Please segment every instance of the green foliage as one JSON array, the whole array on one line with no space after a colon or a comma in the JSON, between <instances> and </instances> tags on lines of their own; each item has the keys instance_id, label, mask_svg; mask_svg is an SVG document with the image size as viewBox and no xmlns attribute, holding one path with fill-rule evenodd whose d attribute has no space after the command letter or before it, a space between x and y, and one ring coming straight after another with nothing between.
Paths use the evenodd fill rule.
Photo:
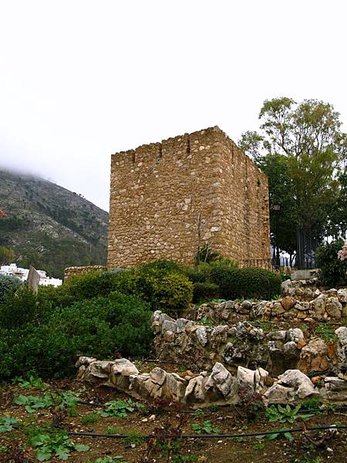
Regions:
<instances>
[{"instance_id":1,"label":"green foliage","mask_svg":"<svg viewBox=\"0 0 347 463\"><path fill-rule=\"evenodd\" d=\"M0 417L0 433L13 431L11 430L18 428L20 424L20 421L15 417L14 417L6 415Z\"/></svg>"},{"instance_id":2,"label":"green foliage","mask_svg":"<svg viewBox=\"0 0 347 463\"><path fill-rule=\"evenodd\" d=\"M21 286L15 293L11 292L7 293L0 305L0 326L9 329L14 329L22 327L29 323L39 323L43 315L41 308L42 309L37 300L36 296L30 288L26 286Z\"/></svg>"},{"instance_id":3,"label":"green foliage","mask_svg":"<svg viewBox=\"0 0 347 463\"><path fill-rule=\"evenodd\" d=\"M294 438L291 432L287 431L288 432L276 432L269 434L265 436L265 439L270 441L275 440L280 438L284 438L288 441L291 442L295 439ZM282 431L281 429L280 431Z\"/></svg>"},{"instance_id":4,"label":"green foliage","mask_svg":"<svg viewBox=\"0 0 347 463\"><path fill-rule=\"evenodd\" d=\"M195 260L196 265L200 264L201 263L208 263L219 260L221 258L220 254L214 251L211 248L208 244L204 244L198 251Z\"/></svg>"},{"instance_id":5,"label":"green foliage","mask_svg":"<svg viewBox=\"0 0 347 463\"><path fill-rule=\"evenodd\" d=\"M77 403L78 405L80 399L78 394L72 391L64 391L57 399L57 400L59 404L59 408L67 410L69 416L77 416Z\"/></svg>"},{"instance_id":6,"label":"green foliage","mask_svg":"<svg viewBox=\"0 0 347 463\"><path fill-rule=\"evenodd\" d=\"M316 336L317 336L328 342L330 341L336 340L336 336L335 332L336 326L332 326L328 323L321 323L316 326L315 331Z\"/></svg>"},{"instance_id":7,"label":"green foliage","mask_svg":"<svg viewBox=\"0 0 347 463\"><path fill-rule=\"evenodd\" d=\"M67 432L63 430L38 428L31 428L28 433L29 442L36 451L36 457L38 461L46 461L54 457L64 461L68 459L71 453L71 451L84 452L89 450L89 446L81 444L75 444L69 437Z\"/></svg>"},{"instance_id":8,"label":"green foliage","mask_svg":"<svg viewBox=\"0 0 347 463\"><path fill-rule=\"evenodd\" d=\"M84 274L73 276L67 279L64 285L66 292L71 296L74 301L79 301L94 298L98 296L106 296L116 289L115 281L116 273L106 271L108 272L89 272Z\"/></svg>"},{"instance_id":9,"label":"green foliage","mask_svg":"<svg viewBox=\"0 0 347 463\"><path fill-rule=\"evenodd\" d=\"M124 457L120 456L111 457L109 456L105 456L107 457L102 457L98 458L95 460L88 460L88 463L127 463L127 461L122 458Z\"/></svg>"},{"instance_id":10,"label":"green foliage","mask_svg":"<svg viewBox=\"0 0 347 463\"><path fill-rule=\"evenodd\" d=\"M199 460L198 456L193 454L177 454L172 457L172 462L175 463L184 463L195 462Z\"/></svg>"},{"instance_id":11,"label":"green foliage","mask_svg":"<svg viewBox=\"0 0 347 463\"><path fill-rule=\"evenodd\" d=\"M85 415L81 417L81 424L85 426L92 425L100 421L101 417L99 413L94 412Z\"/></svg>"},{"instance_id":12,"label":"green foliage","mask_svg":"<svg viewBox=\"0 0 347 463\"><path fill-rule=\"evenodd\" d=\"M316 100L305 100L299 104L289 98L283 97L265 101L259 115L261 121L260 132L246 132L242 137L240 145L253 156L257 163L269 175L271 236L281 248L292 254L293 246L297 247L295 231L306 238L306 252L313 251L326 232L335 227L334 235L345 230L342 225L346 223L343 217L344 196L343 191L343 178L338 174L341 168L341 161L346 158L347 146L347 135L341 131L340 115L334 109L332 105ZM281 205L281 215L276 214L273 205ZM290 223L290 227L286 227L286 223Z\"/></svg>"},{"instance_id":13,"label":"green foliage","mask_svg":"<svg viewBox=\"0 0 347 463\"><path fill-rule=\"evenodd\" d=\"M158 260L142 265L139 269L141 273L167 273L182 273L182 269L183 269L182 265L181 265L174 261L170 260Z\"/></svg>"},{"instance_id":14,"label":"green foliage","mask_svg":"<svg viewBox=\"0 0 347 463\"><path fill-rule=\"evenodd\" d=\"M192 301L193 295L193 286L192 284L185 275L178 273L171 273L159 271L148 272L150 273L140 271L136 279L136 293L151 304L153 310L161 310L169 314L172 314L178 316L187 308Z\"/></svg>"},{"instance_id":15,"label":"green foliage","mask_svg":"<svg viewBox=\"0 0 347 463\"><path fill-rule=\"evenodd\" d=\"M14 261L15 255L14 250L5 246L0 246L0 265L7 264ZM0 223L1 225L1 221L0 219Z\"/></svg>"},{"instance_id":16,"label":"green foliage","mask_svg":"<svg viewBox=\"0 0 347 463\"><path fill-rule=\"evenodd\" d=\"M93 298L97 296L107 296L113 291L118 291L124 294L137 296L149 303L153 310L162 310L167 313L178 314L187 308L192 299L193 288L191 283L183 273L179 265L171 261L157 261L132 270L120 271L98 272L90 273L83 275L71 277L65 284L65 297L69 297L74 301L78 301Z\"/></svg>"},{"instance_id":17,"label":"green foliage","mask_svg":"<svg viewBox=\"0 0 347 463\"><path fill-rule=\"evenodd\" d=\"M133 413L138 408L137 406L138 404L133 402L130 398L127 400L116 400L105 403L105 409L99 412L102 417L111 417L109 416L123 418L127 417L128 413Z\"/></svg>"},{"instance_id":18,"label":"green foliage","mask_svg":"<svg viewBox=\"0 0 347 463\"><path fill-rule=\"evenodd\" d=\"M270 422L280 422L282 423L287 422L292 424L298 419L307 420L315 415L312 414L300 414L299 412L301 408L301 404L294 407L291 407L288 403L285 407L278 405L272 405L266 408L266 416Z\"/></svg>"},{"instance_id":19,"label":"green foliage","mask_svg":"<svg viewBox=\"0 0 347 463\"><path fill-rule=\"evenodd\" d=\"M305 410L311 411L317 413L320 409L322 406L322 400L320 396L312 396L305 399L301 402L301 410Z\"/></svg>"},{"instance_id":20,"label":"green foliage","mask_svg":"<svg viewBox=\"0 0 347 463\"><path fill-rule=\"evenodd\" d=\"M283 155L275 154L269 154L258 160L258 166L268 175L269 183L270 215L271 244L287 252L291 255L295 252L297 244L297 229L298 219L297 206L295 196L294 182L290 174L287 157ZM292 226L287 226L289 222Z\"/></svg>"},{"instance_id":21,"label":"green foliage","mask_svg":"<svg viewBox=\"0 0 347 463\"><path fill-rule=\"evenodd\" d=\"M204 415L204 410L200 408L199 408L195 410L194 413L194 417L198 418Z\"/></svg>"},{"instance_id":22,"label":"green foliage","mask_svg":"<svg viewBox=\"0 0 347 463\"><path fill-rule=\"evenodd\" d=\"M203 317L197 321L198 324L206 326L213 326L213 320L209 319L209 318L205 316Z\"/></svg>"},{"instance_id":23,"label":"green foliage","mask_svg":"<svg viewBox=\"0 0 347 463\"><path fill-rule=\"evenodd\" d=\"M28 323L18 329L0 328L0 376L5 379L24 374L29 370L44 378L56 376L61 377L74 373L74 364L78 355L87 355L103 358L113 357L115 353L119 351L125 356L147 356L151 348L152 333L150 327L151 312L149 305L138 298L117 293L113 293L107 298L102 297L78 302L70 306L53 311L44 323Z\"/></svg>"},{"instance_id":24,"label":"green foliage","mask_svg":"<svg viewBox=\"0 0 347 463\"><path fill-rule=\"evenodd\" d=\"M27 395L29 396L21 395L15 397L13 402L17 405L25 406L24 407L27 413L31 414L41 409L48 408L54 405L54 398L52 394L48 393L41 396L37 396Z\"/></svg>"},{"instance_id":25,"label":"green foliage","mask_svg":"<svg viewBox=\"0 0 347 463\"><path fill-rule=\"evenodd\" d=\"M6 295L11 292L15 292L22 284L21 280L18 278L14 276L6 275L0 275L0 304L2 303Z\"/></svg>"},{"instance_id":26,"label":"green foliage","mask_svg":"<svg viewBox=\"0 0 347 463\"><path fill-rule=\"evenodd\" d=\"M49 286L39 286L38 290L37 299L45 312L50 312L61 307L66 307L71 305L78 300L82 299L78 298L69 291L69 286L65 283L62 285L57 287Z\"/></svg>"},{"instance_id":27,"label":"green foliage","mask_svg":"<svg viewBox=\"0 0 347 463\"><path fill-rule=\"evenodd\" d=\"M347 207L347 166L345 163L345 167L339 172L338 178L339 186L340 186L337 199L335 205L330 212L330 225L329 231L333 237L337 238L340 236L346 236L347 228L347 213L346 215Z\"/></svg>"},{"instance_id":28,"label":"green foliage","mask_svg":"<svg viewBox=\"0 0 347 463\"><path fill-rule=\"evenodd\" d=\"M206 420L201 424L193 423L191 426L192 429L195 433L200 434L204 433L208 434L219 433L220 431L220 429L214 426L210 420Z\"/></svg>"},{"instance_id":29,"label":"green foliage","mask_svg":"<svg viewBox=\"0 0 347 463\"><path fill-rule=\"evenodd\" d=\"M218 284L210 282L195 282L197 283L193 283L193 302L196 303L203 301L205 301L215 299L219 297L219 288Z\"/></svg>"},{"instance_id":30,"label":"green foliage","mask_svg":"<svg viewBox=\"0 0 347 463\"><path fill-rule=\"evenodd\" d=\"M43 389L47 386L42 380L42 379L32 374L29 374L27 378L19 377L14 378L14 383L17 383L22 389L26 389L26 390L34 388L37 389Z\"/></svg>"},{"instance_id":31,"label":"green foliage","mask_svg":"<svg viewBox=\"0 0 347 463\"><path fill-rule=\"evenodd\" d=\"M247 298L270 299L275 295L280 293L281 278L273 272L259 268L213 268L211 271L211 279L214 283L218 284L220 289L219 293L222 298L229 299Z\"/></svg>"},{"instance_id":32,"label":"green foliage","mask_svg":"<svg viewBox=\"0 0 347 463\"><path fill-rule=\"evenodd\" d=\"M342 284L347 282L347 260L342 260L338 258L337 253L342 249L343 245L343 240L338 240L332 242L321 245L316 251L316 261L317 265L320 269L320 278L323 284L330 287L334 287L335 285Z\"/></svg>"},{"instance_id":33,"label":"green foliage","mask_svg":"<svg viewBox=\"0 0 347 463\"><path fill-rule=\"evenodd\" d=\"M128 446L135 445L141 445L144 441L145 443L145 436L137 431L135 430L133 431L131 430L127 432L127 436L125 439L125 445L130 445Z\"/></svg>"},{"instance_id":34,"label":"green foliage","mask_svg":"<svg viewBox=\"0 0 347 463\"><path fill-rule=\"evenodd\" d=\"M200 262L199 264L192 267L188 267L184 268L184 272L192 283L199 283L210 282L211 277L211 273L213 269L227 270L231 268L238 268L238 262L225 258L220 258L214 261L208 262Z\"/></svg>"},{"instance_id":35,"label":"green foliage","mask_svg":"<svg viewBox=\"0 0 347 463\"><path fill-rule=\"evenodd\" d=\"M106 433L109 434L115 434L120 435L118 434L123 434L122 428L121 430L119 427L115 426L108 426L106 429Z\"/></svg>"}]
</instances>

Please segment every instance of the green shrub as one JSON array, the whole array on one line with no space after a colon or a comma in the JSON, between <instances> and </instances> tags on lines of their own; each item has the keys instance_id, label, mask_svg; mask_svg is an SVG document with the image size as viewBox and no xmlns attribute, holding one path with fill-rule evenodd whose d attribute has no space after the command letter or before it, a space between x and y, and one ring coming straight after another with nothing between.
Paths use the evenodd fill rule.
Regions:
<instances>
[{"instance_id":1,"label":"green shrub","mask_svg":"<svg viewBox=\"0 0 347 463\"><path fill-rule=\"evenodd\" d=\"M14 276L8 275L0 275L0 303L2 302L4 298L9 292L13 292L17 290L22 284L21 280L18 278Z\"/></svg>"},{"instance_id":2,"label":"green shrub","mask_svg":"<svg viewBox=\"0 0 347 463\"><path fill-rule=\"evenodd\" d=\"M137 294L151 304L153 310L161 310L166 313L178 316L187 308L192 301L193 295L193 286L192 284L185 275L176 273L169 273L157 271L143 274L139 274L136 283Z\"/></svg>"},{"instance_id":3,"label":"green shrub","mask_svg":"<svg viewBox=\"0 0 347 463\"><path fill-rule=\"evenodd\" d=\"M49 310L60 307L65 307L70 305L74 303L76 299L76 295L70 293L68 285L64 284L58 287L48 286L39 286L38 291L37 298L40 304Z\"/></svg>"},{"instance_id":4,"label":"green shrub","mask_svg":"<svg viewBox=\"0 0 347 463\"><path fill-rule=\"evenodd\" d=\"M209 263L220 259L221 255L217 252L212 249L206 242L198 251L195 257L195 262L197 265L201 263Z\"/></svg>"},{"instance_id":5,"label":"green shrub","mask_svg":"<svg viewBox=\"0 0 347 463\"><path fill-rule=\"evenodd\" d=\"M204 282L195 282L197 283L193 283L193 302L196 303L213 299L215 299L219 298L219 287L216 283Z\"/></svg>"},{"instance_id":6,"label":"green shrub","mask_svg":"<svg viewBox=\"0 0 347 463\"><path fill-rule=\"evenodd\" d=\"M173 261L159 261L134 269L121 271L93 272L69 278L63 286L59 288L39 290L39 299L41 303L50 307L65 307L73 303L94 298L100 296L104 297L116 291L127 295L139 297L149 303L154 311L159 309L169 313L178 314L187 307L192 300L193 289L192 284L184 274L175 271L181 267Z\"/></svg>"},{"instance_id":7,"label":"green shrub","mask_svg":"<svg viewBox=\"0 0 347 463\"><path fill-rule=\"evenodd\" d=\"M183 266L176 262L171 260L159 260L149 263L145 264L139 267L139 271L144 274L152 272L157 273L157 272L164 273L182 273L183 271Z\"/></svg>"},{"instance_id":8,"label":"green shrub","mask_svg":"<svg viewBox=\"0 0 347 463\"><path fill-rule=\"evenodd\" d=\"M32 322L38 323L41 319L42 315L41 311L41 307L38 302L36 296L30 288L26 286L23 286L15 292L8 292L0 305L0 326L4 328L17 328Z\"/></svg>"},{"instance_id":9,"label":"green shrub","mask_svg":"<svg viewBox=\"0 0 347 463\"><path fill-rule=\"evenodd\" d=\"M113 286L113 291L117 291L124 294L133 295L137 295L141 298L141 295L138 290L137 284L139 276L136 269L129 269L118 273L114 275Z\"/></svg>"},{"instance_id":10,"label":"green shrub","mask_svg":"<svg viewBox=\"0 0 347 463\"><path fill-rule=\"evenodd\" d=\"M75 301L89 299L99 296L105 296L114 291L114 284L117 273L111 271L99 272L96 271L70 277L64 282L65 289L69 295L73 297Z\"/></svg>"},{"instance_id":11,"label":"green shrub","mask_svg":"<svg viewBox=\"0 0 347 463\"><path fill-rule=\"evenodd\" d=\"M201 283L206 282L211 280L211 273L213 269L223 269L227 270L231 268L237 268L238 266L237 262L231 260L226 258L220 258L214 261L208 262L201 262L193 267L187 267L184 271L185 275L194 283Z\"/></svg>"},{"instance_id":12,"label":"green shrub","mask_svg":"<svg viewBox=\"0 0 347 463\"><path fill-rule=\"evenodd\" d=\"M272 272L261 268L236 268L216 267L211 270L211 279L214 283L218 284L220 289L219 294L220 297L226 299L250 298L265 299L270 299L280 293L281 284L281 280L279 276Z\"/></svg>"},{"instance_id":13,"label":"green shrub","mask_svg":"<svg viewBox=\"0 0 347 463\"><path fill-rule=\"evenodd\" d=\"M22 376L30 371L43 378L52 377L61 377L74 373L74 363L79 355L94 356L101 359L112 358L119 353L126 357L136 357L148 355L151 348L152 336L150 321L152 313L148 304L136 297L128 296L118 293L112 293L108 298L103 297L77 302L71 306L62 308L53 312L47 322L42 324L28 324L18 329L0 329L0 378L7 379L16 376Z\"/></svg>"},{"instance_id":14,"label":"green shrub","mask_svg":"<svg viewBox=\"0 0 347 463\"><path fill-rule=\"evenodd\" d=\"M333 287L340 284L347 284L347 260L342 260L338 258L337 253L342 249L343 245L343 240L338 240L330 243L323 244L317 248L316 253L316 263L320 270L320 278L322 283L326 286Z\"/></svg>"}]
</instances>

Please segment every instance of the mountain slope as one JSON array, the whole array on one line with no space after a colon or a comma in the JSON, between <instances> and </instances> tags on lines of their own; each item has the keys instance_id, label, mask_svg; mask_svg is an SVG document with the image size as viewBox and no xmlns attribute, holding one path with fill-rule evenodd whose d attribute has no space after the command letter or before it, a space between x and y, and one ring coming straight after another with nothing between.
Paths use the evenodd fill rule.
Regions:
<instances>
[{"instance_id":1,"label":"mountain slope","mask_svg":"<svg viewBox=\"0 0 347 463\"><path fill-rule=\"evenodd\" d=\"M30 263L38 268L45 270L52 276L62 276L65 267L75 265L106 264L108 213L99 208L79 195L46 180L30 176L0 170L0 209L7 215L0 219L0 245L12 248L15 252L17 264L27 267Z\"/></svg>"}]
</instances>

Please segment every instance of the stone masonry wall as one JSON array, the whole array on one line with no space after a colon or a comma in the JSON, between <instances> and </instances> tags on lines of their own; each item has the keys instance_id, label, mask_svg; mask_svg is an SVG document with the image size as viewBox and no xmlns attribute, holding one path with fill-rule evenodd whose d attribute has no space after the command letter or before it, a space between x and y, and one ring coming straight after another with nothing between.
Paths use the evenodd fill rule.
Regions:
<instances>
[{"instance_id":1,"label":"stone masonry wall","mask_svg":"<svg viewBox=\"0 0 347 463\"><path fill-rule=\"evenodd\" d=\"M268 194L268 179L254 164L218 127L215 127L140 147L135 150L117 153L112 156L111 173L110 217L108 251L108 267L129 267L158 259L169 259L188 264L192 264L199 248L206 244L224 256L241 261L252 259L266 260L270 258Z\"/></svg>"},{"instance_id":2,"label":"stone masonry wall","mask_svg":"<svg viewBox=\"0 0 347 463\"><path fill-rule=\"evenodd\" d=\"M68 278L73 276L77 276L88 273L99 272L106 271L107 267L99 265L95 265L93 266L77 266L69 267L65 268L64 273L64 280L68 279Z\"/></svg>"}]
</instances>

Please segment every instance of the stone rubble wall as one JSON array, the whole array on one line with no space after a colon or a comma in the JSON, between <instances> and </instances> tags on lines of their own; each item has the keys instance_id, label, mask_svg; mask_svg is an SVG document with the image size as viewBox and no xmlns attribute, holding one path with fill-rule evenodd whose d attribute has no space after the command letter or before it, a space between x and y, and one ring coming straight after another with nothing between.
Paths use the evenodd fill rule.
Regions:
<instances>
[{"instance_id":1,"label":"stone rubble wall","mask_svg":"<svg viewBox=\"0 0 347 463\"><path fill-rule=\"evenodd\" d=\"M337 352L339 348L337 340L332 340L328 343L317 337L305 338L303 331L299 328L279 329L265 333L263 329L255 327L249 319L266 323L267 321L305 323L312 326L317 323L337 323L347 316L347 289L332 289L324 292L309 289L315 297L312 301L307 302L295 299L293 295L288 295L277 301L228 301L220 303L212 302L200 306L197 310L196 321L180 318L176 320L159 311L154 312L152 320L152 328L155 334L154 344L157 358L163 361L183 363L190 368L211 368L215 362L221 362L232 372L240 365L251 368L262 367L277 375L290 368L298 368L307 374L313 371L324 371L335 368L338 363Z\"/></svg>"},{"instance_id":2,"label":"stone rubble wall","mask_svg":"<svg viewBox=\"0 0 347 463\"><path fill-rule=\"evenodd\" d=\"M273 301L227 301L222 303L210 302L201 305L197 310L196 319L201 320L207 319L215 323L234 323L237 321L261 319L270 321L323 322L338 322L347 316L347 288L335 289L330 289L326 291L321 291L315 287L288 280L282 288L284 297Z\"/></svg>"},{"instance_id":3,"label":"stone rubble wall","mask_svg":"<svg viewBox=\"0 0 347 463\"><path fill-rule=\"evenodd\" d=\"M193 371L200 369L211 369L216 362L222 363L230 372L235 373L239 365L249 368L263 368L267 370L273 375L278 375L289 369L297 368L307 374L323 372L336 370L341 363L345 362L342 355L338 359L337 352L342 349L338 336L335 341L328 343L318 337L306 339L303 332L300 328L290 328L286 330L276 330L265 333L263 329L255 327L248 321L239 322L233 325L224 324L212 327L202 325L196 322L182 318L175 320L159 311L153 314L152 327L155 334L154 345L158 360L184 365Z\"/></svg>"},{"instance_id":4,"label":"stone rubble wall","mask_svg":"<svg viewBox=\"0 0 347 463\"><path fill-rule=\"evenodd\" d=\"M76 365L79 369L77 379L84 382L112 387L126 393L137 400L142 399L149 401L159 400L170 402L176 402L193 407L202 407L214 404L235 404L248 395L249 399L257 400L262 399L265 405L292 403L313 396L319 396L325 401L338 402L347 400L347 379L329 376L321 379L319 385L312 382L308 376L296 369L288 370L274 380L265 369L260 368L253 370L239 366L235 377L220 363L215 363L210 373L203 371L195 375L190 374L183 376L168 372L163 369L156 367L149 373L140 373L134 364L126 359L119 359L112 361L102 361L87 357L80 357Z\"/></svg>"},{"instance_id":5,"label":"stone rubble wall","mask_svg":"<svg viewBox=\"0 0 347 463\"><path fill-rule=\"evenodd\" d=\"M88 273L95 272L102 272L107 270L107 267L99 265L95 265L93 266L77 266L69 267L65 268L64 273L64 280L65 280L72 276L76 276Z\"/></svg>"},{"instance_id":6,"label":"stone rubble wall","mask_svg":"<svg viewBox=\"0 0 347 463\"><path fill-rule=\"evenodd\" d=\"M267 176L217 127L167 139L161 142L142 146L136 149L112 155L109 234L108 247L108 268L131 267L158 259L169 259L192 265L199 249L205 244L226 257L245 262L250 259L268 267L270 256L268 188Z\"/></svg>"},{"instance_id":7,"label":"stone rubble wall","mask_svg":"<svg viewBox=\"0 0 347 463\"><path fill-rule=\"evenodd\" d=\"M335 339L327 342L316 336L306 338L301 328L277 329L267 333L245 320L230 325L230 313L238 312L241 316L265 316L265 323L270 312L277 319L281 314L275 304L280 304L285 313L293 312L283 320L326 321L344 318L347 301L347 289L321 291L309 284L284 282L283 289L284 296L281 301L211 303L202 305L198 311L198 317L219 316L226 322L222 325L206 326L201 323L183 318L174 319L160 311L153 312L152 327L155 334L155 347L158 359L186 367L186 373L181 375L156 367L148 373L140 373L134 364L125 358L111 361L100 361L94 358L80 357L77 363L79 380L115 388L124 392L137 399L172 401L195 407L202 407L214 404L235 404L241 402L247 395L252 401L261 398L265 405L292 403L313 396L318 396L323 402L347 402L347 326L340 326L334 331ZM305 320L297 315L306 311ZM298 304L306 309L299 309Z\"/></svg>"}]
</instances>

